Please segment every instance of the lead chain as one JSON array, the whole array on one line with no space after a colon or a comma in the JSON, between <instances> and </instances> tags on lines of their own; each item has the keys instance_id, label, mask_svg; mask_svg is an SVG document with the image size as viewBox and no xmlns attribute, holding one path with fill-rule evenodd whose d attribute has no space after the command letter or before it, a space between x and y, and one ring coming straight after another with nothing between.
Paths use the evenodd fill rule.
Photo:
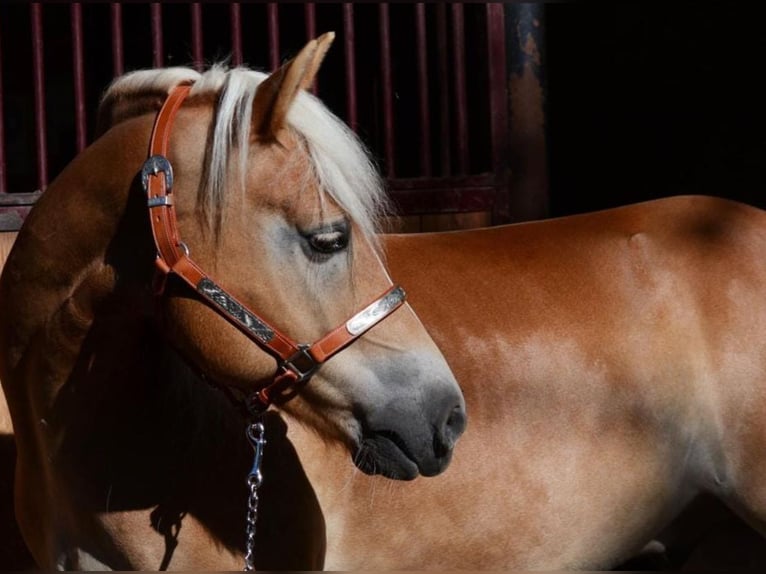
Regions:
<instances>
[{"instance_id":1,"label":"lead chain","mask_svg":"<svg viewBox=\"0 0 766 574\"><path fill-rule=\"evenodd\" d=\"M264 425L260 422L249 424L246 435L254 450L253 466L247 478L247 483L249 490L248 507L246 519L246 550L244 560L245 564L244 571L255 571L255 560L254 551L259 499L258 490L264 480L261 471L261 464L263 456L263 448L266 442Z\"/></svg>"}]
</instances>

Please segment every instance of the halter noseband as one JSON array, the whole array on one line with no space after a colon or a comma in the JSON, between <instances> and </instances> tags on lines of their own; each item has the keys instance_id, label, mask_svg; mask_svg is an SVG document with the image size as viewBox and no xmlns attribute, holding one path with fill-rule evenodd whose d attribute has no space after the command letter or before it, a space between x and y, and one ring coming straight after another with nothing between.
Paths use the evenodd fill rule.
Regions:
<instances>
[{"instance_id":1,"label":"halter noseband","mask_svg":"<svg viewBox=\"0 0 766 574\"><path fill-rule=\"evenodd\" d=\"M178 276L196 291L206 303L277 360L277 369L271 382L251 395L246 406L252 411L261 411L277 400L285 401L295 395L298 386L308 381L321 364L350 344L401 306L405 299L405 292L400 286L393 286L361 311L312 344L299 344L280 332L240 302L209 277L189 256L188 250L179 237L172 192L173 174L171 165L166 156L173 119L192 87L188 83L174 87L156 117L149 146L149 156L141 170L142 185L146 193L152 232L157 251L156 266L161 285L171 273Z\"/></svg>"}]
</instances>

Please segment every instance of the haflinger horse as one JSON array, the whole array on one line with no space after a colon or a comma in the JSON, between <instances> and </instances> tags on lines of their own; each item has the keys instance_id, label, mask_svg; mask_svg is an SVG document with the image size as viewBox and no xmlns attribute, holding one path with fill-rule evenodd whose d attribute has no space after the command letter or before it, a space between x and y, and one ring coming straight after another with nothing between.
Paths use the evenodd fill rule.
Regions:
<instances>
[{"instance_id":1,"label":"haflinger horse","mask_svg":"<svg viewBox=\"0 0 766 574\"><path fill-rule=\"evenodd\" d=\"M240 568L245 556L253 454L245 434L251 409L276 402L262 417L267 436L254 537L254 565L263 569L610 569L636 554L698 493L713 494L762 532L766 515L764 479L766 328L766 214L752 207L716 198L680 197L567 218L463 232L372 237L379 185L357 141L310 94L296 93L309 84L330 41L326 35L269 77L241 70L139 72L118 80L106 94L100 109L104 134L55 180L29 216L0 279L0 371L18 442L16 510L26 540L41 567L217 569ZM312 341L351 315L371 330L320 367L315 346L285 358L248 331L248 325ZM437 477L393 482L444 470L466 420L453 373L460 385L470 419L448 469ZM432 337L392 290L379 253ZM166 141L168 148L145 164L147 141ZM280 359L279 377L274 380L272 354ZM184 99L175 86L193 81ZM388 316L375 327L369 315Z\"/></svg>"},{"instance_id":2,"label":"haflinger horse","mask_svg":"<svg viewBox=\"0 0 766 574\"><path fill-rule=\"evenodd\" d=\"M278 415L262 412L270 406L304 425L324 441L340 444L361 471L397 479L437 475L445 469L466 423L464 398L447 363L387 273L375 234L384 196L377 172L353 133L307 91L334 35L328 34L310 42L296 57L269 76L248 70L215 67L203 75L187 68L137 72L117 80L106 93L100 108L100 137L65 168L30 212L7 259L0 283L0 376L11 414L18 453L15 486L15 507L20 529L41 568L86 569L241 569L245 550L248 568L318 569L323 563L326 525Z\"/></svg>"}]
</instances>

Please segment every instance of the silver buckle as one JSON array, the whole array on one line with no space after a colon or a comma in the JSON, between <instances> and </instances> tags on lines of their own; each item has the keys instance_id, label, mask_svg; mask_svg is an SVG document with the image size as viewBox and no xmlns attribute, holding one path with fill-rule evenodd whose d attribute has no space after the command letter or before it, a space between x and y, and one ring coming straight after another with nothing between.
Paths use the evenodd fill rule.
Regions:
<instances>
[{"instance_id":1,"label":"silver buckle","mask_svg":"<svg viewBox=\"0 0 766 574\"><path fill-rule=\"evenodd\" d=\"M280 364L280 368L291 371L298 377L296 382L300 383L305 381L309 378L316 372L320 365L309 353L310 345L304 344L299 344L298 347L299 350Z\"/></svg>"},{"instance_id":2,"label":"silver buckle","mask_svg":"<svg viewBox=\"0 0 766 574\"><path fill-rule=\"evenodd\" d=\"M165 176L165 187L168 192L173 187L173 172L172 167L168 159L161 155L153 155L146 160L143 165L141 171L141 180L144 191L148 193L148 180L151 175L155 176L163 172Z\"/></svg>"}]
</instances>

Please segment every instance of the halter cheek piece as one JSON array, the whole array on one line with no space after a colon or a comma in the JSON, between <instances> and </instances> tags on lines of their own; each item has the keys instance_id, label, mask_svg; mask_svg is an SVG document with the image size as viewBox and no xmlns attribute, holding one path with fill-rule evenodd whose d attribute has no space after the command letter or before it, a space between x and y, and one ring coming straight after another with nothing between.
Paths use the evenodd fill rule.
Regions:
<instances>
[{"instance_id":1,"label":"halter cheek piece","mask_svg":"<svg viewBox=\"0 0 766 574\"><path fill-rule=\"evenodd\" d=\"M322 364L392 313L404 303L405 293L401 287L393 286L354 316L312 344L299 344L280 332L240 302L215 282L190 258L188 249L179 238L172 191L173 179L172 167L166 156L173 119L192 87L188 83L173 88L156 117L149 147L149 156L141 171L142 184L146 193L151 226L157 252L156 265L160 287L170 274L177 275L197 292L205 303L216 311L277 360L277 369L271 382L253 393L247 401L247 408L258 413L276 401L284 401L295 395L298 386L306 383Z\"/></svg>"}]
</instances>

